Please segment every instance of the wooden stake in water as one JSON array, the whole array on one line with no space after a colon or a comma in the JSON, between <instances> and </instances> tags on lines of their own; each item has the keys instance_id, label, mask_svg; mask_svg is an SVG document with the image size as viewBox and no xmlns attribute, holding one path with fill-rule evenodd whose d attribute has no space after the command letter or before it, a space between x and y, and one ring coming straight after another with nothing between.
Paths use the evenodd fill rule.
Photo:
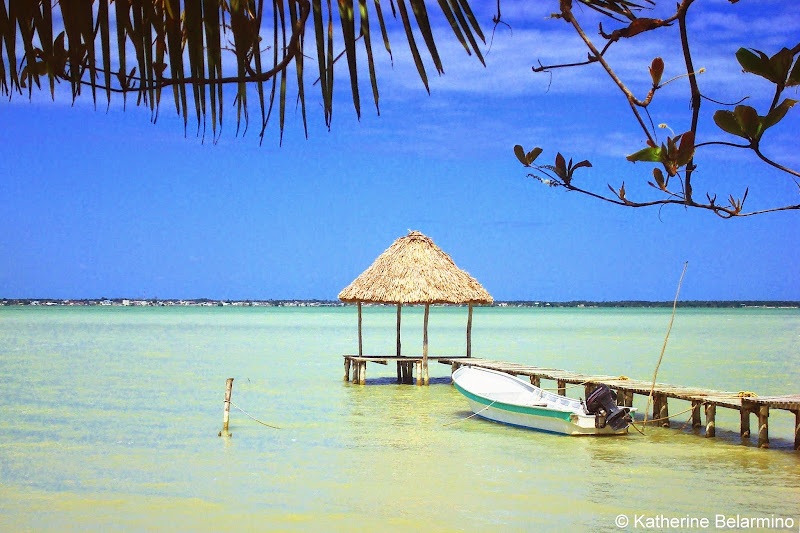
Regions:
<instances>
[{"instance_id":1,"label":"wooden stake in water","mask_svg":"<svg viewBox=\"0 0 800 533\"><path fill-rule=\"evenodd\" d=\"M226 388L224 405L223 420L223 429L219 432L219 436L231 437L233 435L228 431L229 425L229 414L231 399L232 391L232 387L234 378L228 378L226 381Z\"/></svg>"}]
</instances>

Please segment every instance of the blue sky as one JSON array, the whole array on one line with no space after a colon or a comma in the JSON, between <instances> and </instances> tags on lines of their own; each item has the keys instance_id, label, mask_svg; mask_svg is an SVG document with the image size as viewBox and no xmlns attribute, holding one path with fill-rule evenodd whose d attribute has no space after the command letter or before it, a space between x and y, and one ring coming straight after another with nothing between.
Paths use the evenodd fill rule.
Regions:
<instances>
[{"instance_id":1,"label":"blue sky","mask_svg":"<svg viewBox=\"0 0 800 533\"><path fill-rule=\"evenodd\" d=\"M338 66L332 131L325 129L316 91L309 98L309 139L304 138L299 113L289 110L283 146L278 145L277 122L272 124L261 147L255 126L243 137L236 138L232 100L219 143L202 142L173 117L171 97L166 95L157 124L150 124L148 110L117 104L95 110L88 100L71 105L68 95L43 93L0 102L0 200L0 297L100 298L111 297L257 299L280 298L335 298L338 293L397 238L414 229L425 233L482 283L497 300L672 300L684 262L689 262L681 299L800 299L800 212L786 212L726 221L708 213L677 208L629 210L546 187L529 178L512 153L513 144L544 147L543 161L557 152L595 164L576 176L584 184L625 184L630 197L647 198L650 165L627 163L623 157L644 145L633 118L616 88L593 68L534 75L533 64L580 60L586 53L563 22L544 19L554 8L546 3L503 2L503 15L514 31L498 26L485 68L466 54L444 25L435 29L446 75L438 77L429 63L430 97L419 80L397 23L391 26L394 61L378 50L381 115L377 117L362 75L362 119L355 119L343 60ZM698 0L692 8L695 66L708 69L700 78L701 90L712 98L730 102L751 94L750 104L762 110L772 96L767 85L741 72L733 55L740 45L775 53L781 46L794 46L800 33L800 4L774 0L730 4L725 0ZM765 168L750 152L710 149L699 153L694 193L742 194L749 185L748 207L754 209L797 200L798 188L788 175ZM639 95L646 93L649 82L647 67L657 54L666 59L665 79L679 73L680 58L652 38L630 47L625 42L608 58ZM792 168L800 168L800 111L795 109L763 139L766 153ZM651 110L655 123L666 122L676 133L688 129L688 95L681 80L659 93ZM706 140L730 140L710 122L715 105L705 101L699 135ZM488 1L477 14L489 34L495 4ZM678 29L666 30L672 40Z\"/></svg>"}]
</instances>

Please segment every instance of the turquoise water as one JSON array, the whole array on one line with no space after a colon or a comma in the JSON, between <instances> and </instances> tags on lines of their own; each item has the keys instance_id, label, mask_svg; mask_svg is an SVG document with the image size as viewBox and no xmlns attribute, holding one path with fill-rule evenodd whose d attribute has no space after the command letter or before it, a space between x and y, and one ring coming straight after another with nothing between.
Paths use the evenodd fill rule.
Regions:
<instances>
[{"instance_id":1,"label":"turquoise water","mask_svg":"<svg viewBox=\"0 0 800 533\"><path fill-rule=\"evenodd\" d=\"M466 402L449 383L449 367L432 363L430 388L393 384L394 366L369 365L366 387L343 382L342 354L357 351L355 308L0 308L0 531L51 530L273 530L362 531L420 529L434 531L614 530L617 515L628 517L632 531L636 517L708 518L714 530L716 515L793 519L793 531L800 531L800 454L792 451L794 416L782 410L770 415L771 450L761 450L738 437L738 412L718 410L718 439L705 439L680 428L688 414L674 418L673 429L648 429L647 435L597 439L557 437L472 419L446 425L470 415ZM669 323L670 309L524 309L476 308L473 329L473 355L573 370L650 379ZM800 311L776 309L678 310L658 381L771 394L800 392ZM432 356L464 353L466 308L432 308L429 337ZM368 307L364 314L365 353L394 353L395 308ZM220 438L225 378L235 377L232 402L280 430L265 428L232 409L230 439ZM408 354L421 352L422 309L403 309L403 350ZM670 402L670 413L682 411L687 405Z\"/></svg>"}]
</instances>

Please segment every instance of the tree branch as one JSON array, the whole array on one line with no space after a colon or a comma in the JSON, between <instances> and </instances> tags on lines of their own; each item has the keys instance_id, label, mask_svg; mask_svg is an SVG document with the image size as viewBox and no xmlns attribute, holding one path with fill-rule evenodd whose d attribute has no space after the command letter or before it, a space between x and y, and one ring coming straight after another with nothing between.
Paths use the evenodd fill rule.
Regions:
<instances>
[{"instance_id":1,"label":"tree branch","mask_svg":"<svg viewBox=\"0 0 800 533\"><path fill-rule=\"evenodd\" d=\"M800 172L791 169L783 166L771 160L762 154L758 145L754 144L752 148L758 157L763 161L771 166L797 177L800 177Z\"/></svg>"},{"instance_id":2,"label":"tree branch","mask_svg":"<svg viewBox=\"0 0 800 533\"><path fill-rule=\"evenodd\" d=\"M683 0L678 9L678 18L682 48L690 83L692 116L690 132L696 134L701 102L700 92L697 83L688 42L688 33L686 23L686 15L689 7L694 0ZM691 178L695 168L692 157L687 164L684 185L685 199L687 203L692 202L692 193Z\"/></svg>"}]
</instances>

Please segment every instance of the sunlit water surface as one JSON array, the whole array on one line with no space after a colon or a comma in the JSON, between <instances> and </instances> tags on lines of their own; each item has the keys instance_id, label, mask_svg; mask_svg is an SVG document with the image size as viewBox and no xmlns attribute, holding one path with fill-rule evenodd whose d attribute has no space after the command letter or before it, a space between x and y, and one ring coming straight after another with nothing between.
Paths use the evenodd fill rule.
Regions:
<instances>
[{"instance_id":1,"label":"sunlit water surface","mask_svg":"<svg viewBox=\"0 0 800 533\"><path fill-rule=\"evenodd\" d=\"M394 366L369 365L366 387L343 382L342 354L357 351L355 308L0 308L0 530L300 530L327 531L376 530L551 531L613 530L620 514L634 527L636 517L708 518L713 529L716 516L789 518L800 532L800 452L792 451L794 415L773 409L770 419L771 450L761 450L738 436L738 412L718 410L718 438L707 439L682 427L690 415L675 416L671 429L653 429L617 438L571 438L533 432L470 418L467 403L449 383L449 366L431 364L432 386L396 385ZM651 379L669 322L670 309L523 309L475 308L472 355L579 371ZM678 310L658 381L764 394L800 393L800 310L782 309ZM429 339L432 355L464 354L466 308L432 308ZM389 354L395 351L395 308L367 307L364 311L364 348L366 353ZM235 409L231 413L231 439L220 438L225 378L234 376L233 403L280 430L260 426ZM408 307L403 314L403 351L408 354L421 353L422 311ZM688 406L673 400L669 410L676 414Z\"/></svg>"}]
</instances>

